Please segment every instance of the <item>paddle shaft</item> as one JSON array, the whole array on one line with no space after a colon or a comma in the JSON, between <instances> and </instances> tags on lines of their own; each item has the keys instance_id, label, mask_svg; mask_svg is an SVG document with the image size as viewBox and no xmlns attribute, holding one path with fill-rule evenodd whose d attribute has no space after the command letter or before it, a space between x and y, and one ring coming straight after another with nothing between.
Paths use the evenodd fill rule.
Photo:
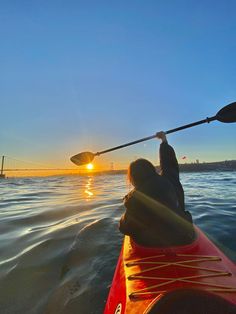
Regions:
<instances>
[{"instance_id":1,"label":"paddle shaft","mask_svg":"<svg viewBox=\"0 0 236 314\"><path fill-rule=\"evenodd\" d=\"M165 134L169 134L172 133L188 128L205 123L208 123L217 119L217 116L214 116L209 118L207 117L206 119L200 120L196 122L181 126L181 127L176 128L166 131L165 130ZM121 145L96 153L95 156L98 156L102 154L116 150L132 145L145 141L155 138L156 138L156 134L134 141Z\"/></svg>"}]
</instances>

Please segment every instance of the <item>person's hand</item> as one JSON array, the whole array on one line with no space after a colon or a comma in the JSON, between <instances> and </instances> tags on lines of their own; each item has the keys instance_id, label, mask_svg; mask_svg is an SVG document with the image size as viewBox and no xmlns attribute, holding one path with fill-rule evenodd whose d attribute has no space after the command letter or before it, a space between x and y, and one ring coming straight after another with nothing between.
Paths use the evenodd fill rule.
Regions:
<instances>
[{"instance_id":1,"label":"person's hand","mask_svg":"<svg viewBox=\"0 0 236 314\"><path fill-rule=\"evenodd\" d=\"M162 140L163 142L167 141L166 136L164 131L159 131L161 132L157 132L156 135L157 138Z\"/></svg>"}]
</instances>

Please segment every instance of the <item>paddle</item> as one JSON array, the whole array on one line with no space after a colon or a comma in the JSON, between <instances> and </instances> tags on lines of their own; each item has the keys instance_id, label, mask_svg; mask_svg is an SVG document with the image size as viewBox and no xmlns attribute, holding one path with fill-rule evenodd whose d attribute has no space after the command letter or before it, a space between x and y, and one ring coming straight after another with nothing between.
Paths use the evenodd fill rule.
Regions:
<instances>
[{"instance_id":1,"label":"paddle","mask_svg":"<svg viewBox=\"0 0 236 314\"><path fill-rule=\"evenodd\" d=\"M166 131L165 130L165 134L169 134L204 123L208 123L215 120L225 123L231 123L236 122L236 102L234 102L224 107L220 110L219 110L215 116L202 120L182 126L177 128ZM93 161L94 157L109 152L126 147L132 145L145 141L155 138L156 138L156 134L131 142L118 146L96 153L88 152L83 152L78 154L71 157L70 160L78 166L90 163Z\"/></svg>"}]
</instances>

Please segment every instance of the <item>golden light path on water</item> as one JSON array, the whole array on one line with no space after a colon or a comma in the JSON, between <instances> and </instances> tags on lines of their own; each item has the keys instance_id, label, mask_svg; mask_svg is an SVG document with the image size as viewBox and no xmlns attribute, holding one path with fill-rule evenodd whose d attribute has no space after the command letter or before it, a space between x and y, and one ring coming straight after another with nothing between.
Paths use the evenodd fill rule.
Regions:
<instances>
[{"instance_id":1,"label":"golden light path on water","mask_svg":"<svg viewBox=\"0 0 236 314\"><path fill-rule=\"evenodd\" d=\"M91 190L92 180L91 176L89 179L88 177L88 181L86 185L85 186L85 191L84 191L88 196L87 201L92 195L93 197L93 192Z\"/></svg>"}]
</instances>

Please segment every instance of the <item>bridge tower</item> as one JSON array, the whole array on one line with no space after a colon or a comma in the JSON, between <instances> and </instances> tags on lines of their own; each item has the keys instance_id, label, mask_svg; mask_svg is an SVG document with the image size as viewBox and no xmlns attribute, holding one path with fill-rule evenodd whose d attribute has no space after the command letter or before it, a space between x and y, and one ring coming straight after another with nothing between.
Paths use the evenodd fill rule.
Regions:
<instances>
[{"instance_id":1,"label":"bridge tower","mask_svg":"<svg viewBox=\"0 0 236 314\"><path fill-rule=\"evenodd\" d=\"M3 173L4 167L4 162L5 156L2 156L1 170L0 175L0 179L4 179L5 178L5 174Z\"/></svg>"}]
</instances>

